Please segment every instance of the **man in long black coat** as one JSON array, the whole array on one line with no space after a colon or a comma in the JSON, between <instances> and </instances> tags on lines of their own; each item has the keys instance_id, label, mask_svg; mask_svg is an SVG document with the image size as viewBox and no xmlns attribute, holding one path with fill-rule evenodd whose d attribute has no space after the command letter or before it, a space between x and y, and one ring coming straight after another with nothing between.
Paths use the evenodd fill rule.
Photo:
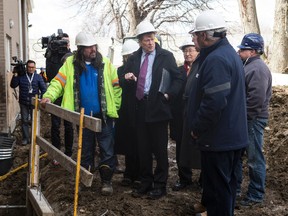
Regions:
<instances>
[{"instance_id":1,"label":"man in long black coat","mask_svg":"<svg viewBox=\"0 0 288 216\"><path fill-rule=\"evenodd\" d=\"M122 89L121 106L118 112L119 117L115 123L115 153L125 155L125 169L121 183L122 186L128 186L137 187L139 183L139 160L137 152L137 143L136 130L135 125L131 124L130 118L129 107L130 102L129 93L129 87L125 87L127 83L124 78L124 70L127 63L127 59L137 50L139 49L139 44L135 40L131 39L126 39L122 47L123 66L118 67L117 71L119 79L119 83Z\"/></svg>"},{"instance_id":2,"label":"man in long black coat","mask_svg":"<svg viewBox=\"0 0 288 216\"><path fill-rule=\"evenodd\" d=\"M129 109L131 118L130 120L135 124L136 128L138 149L140 164L140 172L141 186L131 194L136 197L148 194L149 199L158 199L166 194L166 187L168 176L168 155L167 151L168 137L168 122L172 117L170 106L171 102L179 92L183 82L182 76L176 65L175 59L172 53L161 48L155 41L155 35L156 31L151 23L144 21L137 26L137 35L141 48L132 55L128 60L124 78L130 85L130 99L131 103ZM153 153L156 160L156 167L153 173ZM142 70L145 63L147 68Z\"/></svg>"}]
</instances>

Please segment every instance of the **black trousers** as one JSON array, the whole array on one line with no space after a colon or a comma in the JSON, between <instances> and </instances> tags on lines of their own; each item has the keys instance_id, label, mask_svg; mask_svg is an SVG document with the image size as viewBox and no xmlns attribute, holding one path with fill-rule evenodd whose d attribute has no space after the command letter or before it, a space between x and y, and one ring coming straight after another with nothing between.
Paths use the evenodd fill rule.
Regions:
<instances>
[{"instance_id":1,"label":"black trousers","mask_svg":"<svg viewBox=\"0 0 288 216\"><path fill-rule=\"evenodd\" d=\"M176 140L176 159L178 168L178 172L179 180L181 183L188 184L192 184L192 169L191 167L183 166L180 162L180 154L181 144L182 140Z\"/></svg>"},{"instance_id":2,"label":"black trousers","mask_svg":"<svg viewBox=\"0 0 288 216\"><path fill-rule=\"evenodd\" d=\"M52 145L59 149L61 148L60 128L61 124L61 118L57 116L53 115L51 115L51 139ZM68 157L72 156L72 151L74 135L73 132L73 127L72 123L65 120L64 121L64 126L65 130L64 131L65 133L64 138L65 148L65 152L64 152ZM62 101L62 97L60 98L59 98L53 103L60 106Z\"/></svg>"},{"instance_id":3,"label":"black trousers","mask_svg":"<svg viewBox=\"0 0 288 216\"><path fill-rule=\"evenodd\" d=\"M139 177L139 160L137 152L135 150L135 154L125 154L125 168L124 175L123 173L124 178L128 178L132 180L132 181L136 181L140 180Z\"/></svg>"},{"instance_id":4,"label":"black trousers","mask_svg":"<svg viewBox=\"0 0 288 216\"><path fill-rule=\"evenodd\" d=\"M152 122L145 122L145 112L146 100L141 100L138 105L137 114L136 130L137 136L138 152L140 167L140 174L141 186L147 188L147 187L162 188L166 187L168 176L168 167L169 169L168 160L168 154L167 150L168 138L168 121ZM153 173L153 154L156 161L156 166Z\"/></svg>"},{"instance_id":5,"label":"black trousers","mask_svg":"<svg viewBox=\"0 0 288 216\"><path fill-rule=\"evenodd\" d=\"M234 150L221 152L217 152L201 151L202 182L203 184L202 204L206 207L207 211L207 215L212 216L234 216L234 210L236 195L237 180L235 171L237 163L240 159L241 149L239 150Z\"/></svg>"}]
</instances>

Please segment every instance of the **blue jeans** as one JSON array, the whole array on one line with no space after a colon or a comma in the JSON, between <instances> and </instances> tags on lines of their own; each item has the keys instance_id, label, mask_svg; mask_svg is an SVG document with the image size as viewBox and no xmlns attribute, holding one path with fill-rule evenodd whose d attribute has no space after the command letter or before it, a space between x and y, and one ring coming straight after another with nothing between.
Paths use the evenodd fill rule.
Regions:
<instances>
[{"instance_id":1,"label":"blue jeans","mask_svg":"<svg viewBox=\"0 0 288 216\"><path fill-rule=\"evenodd\" d=\"M264 197L265 191L266 168L266 164L263 152L262 153L263 147L263 141L264 129L267 125L268 119L263 119L257 118L253 120L248 120L248 126L249 144L246 150L248 158L248 162L249 174L250 182L248 186L248 190L246 196L249 199L256 202L262 202ZM242 159L237 166L236 172L237 178L237 193L241 193L242 173Z\"/></svg>"},{"instance_id":2,"label":"blue jeans","mask_svg":"<svg viewBox=\"0 0 288 216\"><path fill-rule=\"evenodd\" d=\"M22 140L25 140L30 141L30 137L29 124L29 114L31 119L32 119L32 107L28 105L20 104L21 119L22 127Z\"/></svg>"},{"instance_id":3,"label":"blue jeans","mask_svg":"<svg viewBox=\"0 0 288 216\"><path fill-rule=\"evenodd\" d=\"M94 169L95 164L94 162L96 146L96 139L99 146L100 152L100 156L99 167L103 165L107 165L108 166L113 170L115 169L116 163L116 158L114 152L114 148L113 125L113 120L109 118L107 118L106 125L102 120L102 132L94 132L90 130L85 128L83 129L82 146L81 165L87 169L92 168L90 169Z\"/></svg>"}]
</instances>

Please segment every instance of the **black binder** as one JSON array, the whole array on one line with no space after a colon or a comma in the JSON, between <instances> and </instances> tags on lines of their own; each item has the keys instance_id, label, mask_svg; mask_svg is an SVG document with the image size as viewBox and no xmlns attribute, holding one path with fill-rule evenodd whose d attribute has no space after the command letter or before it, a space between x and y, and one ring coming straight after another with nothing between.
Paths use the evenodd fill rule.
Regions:
<instances>
[{"instance_id":1,"label":"black binder","mask_svg":"<svg viewBox=\"0 0 288 216\"><path fill-rule=\"evenodd\" d=\"M163 67L162 74L161 82L159 88L159 90L158 91L164 94L167 93L168 90L171 84L171 80L170 73L164 68Z\"/></svg>"}]
</instances>

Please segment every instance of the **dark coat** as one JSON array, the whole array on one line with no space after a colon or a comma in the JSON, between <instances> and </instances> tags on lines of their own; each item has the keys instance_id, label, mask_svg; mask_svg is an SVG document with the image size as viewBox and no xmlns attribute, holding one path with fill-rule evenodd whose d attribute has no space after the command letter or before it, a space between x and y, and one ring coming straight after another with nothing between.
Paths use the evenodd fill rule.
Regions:
<instances>
[{"instance_id":1,"label":"dark coat","mask_svg":"<svg viewBox=\"0 0 288 216\"><path fill-rule=\"evenodd\" d=\"M182 137L183 121L183 117L184 103L183 96L185 88L187 77L187 73L183 65L179 67L179 71L181 72L183 80L184 80L183 86L182 86L180 91L174 100L171 107L173 119L171 120L169 125L170 131L170 138L178 142L181 142Z\"/></svg>"},{"instance_id":2,"label":"dark coat","mask_svg":"<svg viewBox=\"0 0 288 216\"><path fill-rule=\"evenodd\" d=\"M153 65L152 70L152 81L146 105L145 122L156 122L168 120L172 118L170 103L178 94L182 86L184 81L180 72L177 67L175 59L172 53L162 48L156 43L156 54ZM131 125L135 124L135 120L137 104L136 91L137 83L133 81L126 81L123 75L120 79L120 85L123 85L123 82L126 82L128 95L129 99L129 106L128 110L130 114L129 118ZM141 58L142 52L142 48L140 48L129 57L127 64L124 70L124 74L131 72L138 78L140 71ZM167 92L169 96L169 103L166 99L163 94L159 92L159 87L162 79L162 75L164 68L168 71L170 75L171 81L170 87Z\"/></svg>"},{"instance_id":3,"label":"dark coat","mask_svg":"<svg viewBox=\"0 0 288 216\"><path fill-rule=\"evenodd\" d=\"M67 57L73 54L69 49L62 53L63 52L52 52L50 55L52 56L47 55L50 57L46 57L46 73L48 81L49 82L56 76L59 71L59 70L65 61ZM45 55L50 51L51 52L50 48L49 50L48 48Z\"/></svg>"},{"instance_id":4,"label":"dark coat","mask_svg":"<svg viewBox=\"0 0 288 216\"><path fill-rule=\"evenodd\" d=\"M199 58L196 58L191 67L190 73L189 73L183 94L183 125L183 129L181 147L179 155L180 160L179 161L180 165L194 169L200 169L201 167L201 160L200 156L201 154L199 148L196 144L195 140L191 137L191 132L188 127L189 123L189 119L187 118L188 100L193 83L193 79L195 79L195 74L197 73L198 69Z\"/></svg>"},{"instance_id":5,"label":"dark coat","mask_svg":"<svg viewBox=\"0 0 288 216\"><path fill-rule=\"evenodd\" d=\"M244 69L245 71L246 93L247 101L247 117L249 120L257 118L261 118L268 119L269 115L269 103L272 93L272 76L270 70L264 62L259 56L255 56L248 59L245 63Z\"/></svg>"},{"instance_id":6,"label":"dark coat","mask_svg":"<svg viewBox=\"0 0 288 216\"><path fill-rule=\"evenodd\" d=\"M29 85L30 85L27 77L26 76L26 72L24 75L18 76L13 76L11 80L10 85L11 88L15 88L19 86L19 103L25 105L31 105L31 100L33 96L34 98L37 93L39 97L40 98L46 91L46 84L45 84L41 75L37 74L35 70L34 75L34 77L32 81L32 89L33 89L32 93L29 93ZM32 77L32 74L27 73L29 77Z\"/></svg>"},{"instance_id":7,"label":"dark coat","mask_svg":"<svg viewBox=\"0 0 288 216\"><path fill-rule=\"evenodd\" d=\"M130 116L129 109L130 105L129 94L129 86L125 85L125 82L120 82L120 85L122 89L121 107L120 108L118 112L120 118L116 119L115 128L115 153L118 154L122 154L126 155L132 153L130 154L135 154L136 142L136 128L132 126L129 123ZM123 77L124 75L124 65L123 65L117 69L118 77Z\"/></svg>"},{"instance_id":8,"label":"dark coat","mask_svg":"<svg viewBox=\"0 0 288 216\"><path fill-rule=\"evenodd\" d=\"M198 137L197 142L201 151L225 151L241 149L247 146L248 142L246 108L245 83L243 66L239 56L225 37L209 47L201 49L199 59L199 68L193 81L188 103L187 117L188 121L188 130L191 131Z\"/></svg>"}]
</instances>

